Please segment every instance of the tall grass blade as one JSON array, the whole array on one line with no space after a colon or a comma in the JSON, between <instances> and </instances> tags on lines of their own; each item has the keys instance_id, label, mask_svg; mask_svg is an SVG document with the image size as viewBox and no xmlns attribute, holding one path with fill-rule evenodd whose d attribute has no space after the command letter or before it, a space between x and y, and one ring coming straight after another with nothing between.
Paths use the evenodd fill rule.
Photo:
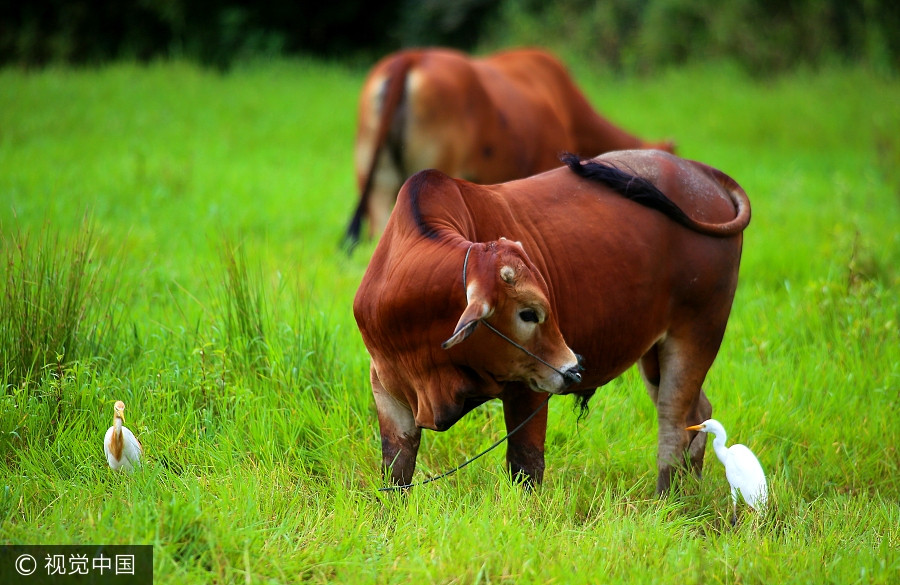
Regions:
<instances>
[{"instance_id":1,"label":"tall grass blade","mask_svg":"<svg viewBox=\"0 0 900 585\"><path fill-rule=\"evenodd\" d=\"M230 354L234 361L246 370L262 375L267 375L270 369L269 349L267 340L268 322L268 305L258 272L250 272L243 248L226 242L222 248L222 262L224 266L224 275L222 281L222 305L224 313L222 327Z\"/></svg>"},{"instance_id":2,"label":"tall grass blade","mask_svg":"<svg viewBox=\"0 0 900 585\"><path fill-rule=\"evenodd\" d=\"M95 252L95 234L92 222L86 217L79 230L71 240L64 240L46 223L37 237L27 230L0 231L0 241L5 259L0 286L0 351L6 386L38 383L48 374L75 360L112 355L119 324L116 297L116 273L98 261Z\"/></svg>"}]
</instances>

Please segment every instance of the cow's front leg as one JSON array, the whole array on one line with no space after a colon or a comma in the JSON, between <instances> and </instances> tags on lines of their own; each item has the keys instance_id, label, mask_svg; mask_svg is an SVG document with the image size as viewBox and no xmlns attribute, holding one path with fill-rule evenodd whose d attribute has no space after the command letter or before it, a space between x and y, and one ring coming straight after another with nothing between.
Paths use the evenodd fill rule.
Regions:
<instances>
[{"instance_id":1,"label":"cow's front leg","mask_svg":"<svg viewBox=\"0 0 900 585\"><path fill-rule=\"evenodd\" d=\"M545 467L544 454L548 406L541 406L548 396L526 389L508 393L502 398L507 432L511 432L539 408L539 412L520 429L508 438L507 457L508 470L514 479L521 479L528 486L542 482Z\"/></svg>"},{"instance_id":2,"label":"cow's front leg","mask_svg":"<svg viewBox=\"0 0 900 585\"><path fill-rule=\"evenodd\" d=\"M409 406L390 395L382 385L373 366L370 371L370 375L380 428L382 447L382 469L384 477L389 477L394 485L409 485L412 481L422 431L416 426L414 417Z\"/></svg>"}]
</instances>

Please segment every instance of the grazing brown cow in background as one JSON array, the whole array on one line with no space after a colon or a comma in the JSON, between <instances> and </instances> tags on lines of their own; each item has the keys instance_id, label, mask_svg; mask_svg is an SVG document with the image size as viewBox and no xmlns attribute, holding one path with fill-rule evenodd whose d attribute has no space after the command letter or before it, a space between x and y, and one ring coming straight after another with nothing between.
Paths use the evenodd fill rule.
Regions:
<instances>
[{"instance_id":1,"label":"grazing brown cow in background","mask_svg":"<svg viewBox=\"0 0 900 585\"><path fill-rule=\"evenodd\" d=\"M421 49L396 52L377 63L366 79L359 102L359 119L355 150L356 171L360 200L345 237L351 246L358 242L363 218L368 218L370 235L377 237L383 230L404 179L418 170L435 168L455 177L483 184L497 183L522 178L559 166L559 155L565 151L591 157L614 150L653 148L673 151L672 142L648 143L620 129L596 113L559 60L541 50L512 50L477 59L456 51L444 49Z\"/></svg>"},{"instance_id":2,"label":"grazing brown cow in background","mask_svg":"<svg viewBox=\"0 0 900 585\"><path fill-rule=\"evenodd\" d=\"M589 395L637 362L658 414L658 491L665 491L687 448L695 472L702 468L706 434L688 433L684 428L710 418L713 407L700 389L722 341L737 284L743 232L750 219L749 201L741 188L728 176L705 165L657 151L612 152L587 162L568 156L568 166L500 185L480 186L428 169L407 180L354 299L354 314L371 358L370 376L381 431L383 466L395 484L411 482L422 429L446 430L471 409L491 398L502 399L507 429L514 429L542 404L544 393ZM546 408L509 439L506 458L511 472L539 482L543 478Z\"/></svg>"}]
</instances>

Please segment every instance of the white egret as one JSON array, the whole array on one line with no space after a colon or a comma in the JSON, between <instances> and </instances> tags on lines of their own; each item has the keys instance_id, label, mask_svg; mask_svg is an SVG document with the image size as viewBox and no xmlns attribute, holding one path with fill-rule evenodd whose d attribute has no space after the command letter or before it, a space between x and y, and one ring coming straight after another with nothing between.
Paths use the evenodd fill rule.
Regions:
<instances>
[{"instance_id":1,"label":"white egret","mask_svg":"<svg viewBox=\"0 0 900 585\"><path fill-rule=\"evenodd\" d=\"M106 433L104 441L104 448L109 466L114 470L133 471L133 467L139 465L142 452L142 446L131 430L124 426L124 415L125 403L118 400L114 405L114 419L113 424Z\"/></svg>"},{"instance_id":2,"label":"white egret","mask_svg":"<svg viewBox=\"0 0 900 585\"><path fill-rule=\"evenodd\" d=\"M738 492L752 509L760 512L764 510L767 500L767 484L765 474L759 461L750 449L741 444L736 444L729 447L725 446L727 435L725 430L721 423L714 419L710 419L698 425L691 426L686 429L714 434L713 447L716 455L725 467L726 477L730 485L733 504L733 512L732 525L736 522Z\"/></svg>"}]
</instances>

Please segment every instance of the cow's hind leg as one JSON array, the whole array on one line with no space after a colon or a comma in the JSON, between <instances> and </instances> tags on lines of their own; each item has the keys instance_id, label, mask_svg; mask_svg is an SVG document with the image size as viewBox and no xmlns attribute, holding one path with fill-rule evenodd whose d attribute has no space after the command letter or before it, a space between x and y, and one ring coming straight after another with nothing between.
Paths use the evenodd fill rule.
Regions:
<instances>
[{"instance_id":1,"label":"cow's hind leg","mask_svg":"<svg viewBox=\"0 0 900 585\"><path fill-rule=\"evenodd\" d=\"M526 390L513 391L502 397L507 432L511 432L530 416L535 415L523 426L508 438L507 457L508 470L514 479L521 480L528 486L542 482L545 467L544 454L548 407L541 404L547 400L547 395ZM540 411L534 414L539 407Z\"/></svg>"},{"instance_id":2,"label":"cow's hind leg","mask_svg":"<svg viewBox=\"0 0 900 585\"><path fill-rule=\"evenodd\" d=\"M370 370L370 375L380 428L382 447L382 468L384 476L389 477L394 485L406 485L411 484L421 437L421 430L416 426L414 417L409 407L389 394L382 385L373 364Z\"/></svg>"},{"instance_id":3,"label":"cow's hind leg","mask_svg":"<svg viewBox=\"0 0 900 585\"><path fill-rule=\"evenodd\" d=\"M675 470L683 468L686 451L691 469L698 477L702 470L706 443L706 433L690 433L684 429L710 418L712 411L711 403L703 392L701 386L719 348L698 347L671 338L654 346L639 362L640 370L649 394L657 409L658 420L657 493L669 491Z\"/></svg>"},{"instance_id":4,"label":"cow's hind leg","mask_svg":"<svg viewBox=\"0 0 900 585\"><path fill-rule=\"evenodd\" d=\"M698 479L701 477L702 472L707 441L707 433L690 432L690 441L688 451L692 471ZM687 421L687 426L693 426L712 418L712 405L705 393L701 388L695 407L688 415Z\"/></svg>"}]
</instances>

